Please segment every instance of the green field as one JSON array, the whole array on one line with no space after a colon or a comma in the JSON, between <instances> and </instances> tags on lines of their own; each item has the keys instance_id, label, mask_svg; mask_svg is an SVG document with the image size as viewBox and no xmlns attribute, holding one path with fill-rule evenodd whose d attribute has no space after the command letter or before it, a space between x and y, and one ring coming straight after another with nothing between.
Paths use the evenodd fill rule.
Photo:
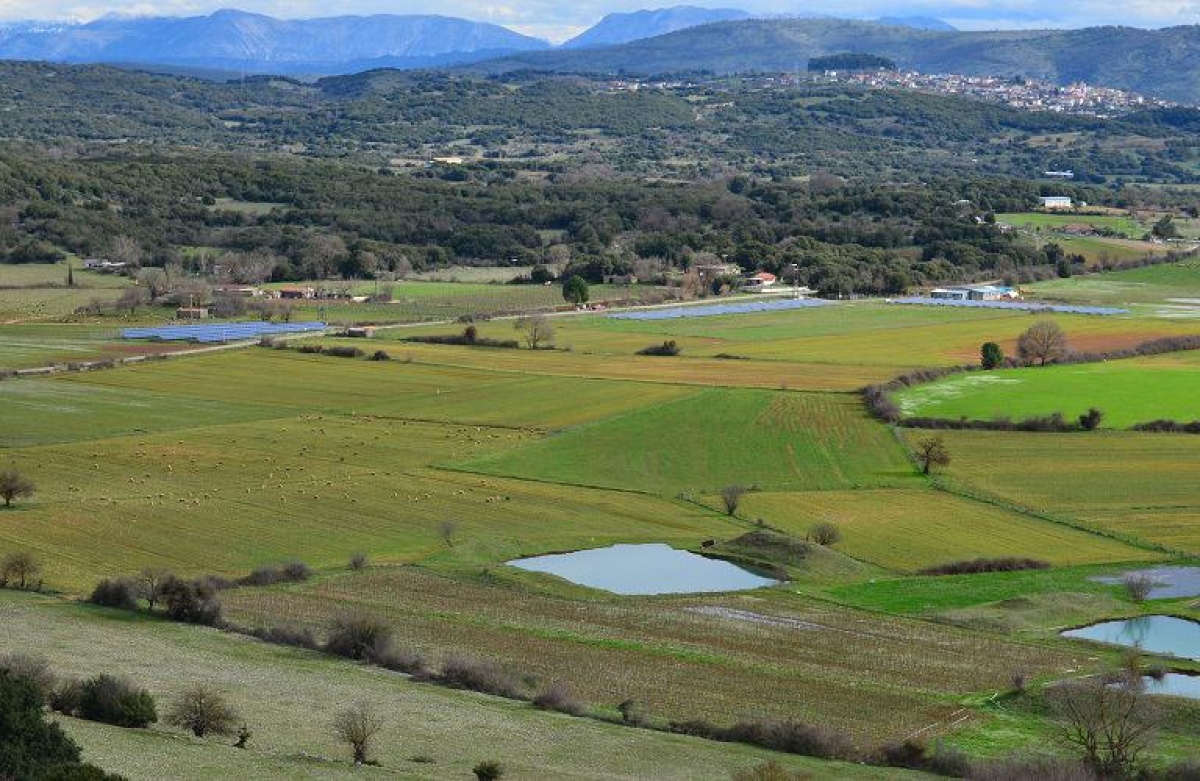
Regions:
<instances>
[{"instance_id":1,"label":"green field","mask_svg":"<svg viewBox=\"0 0 1200 781\"><path fill-rule=\"evenodd\" d=\"M1149 230L1149 226L1127 215L1060 214L1041 212L996 214L997 222L1022 228L1041 229L1059 229L1065 226L1075 224L1085 224L1126 234L1130 238L1139 238Z\"/></svg>"},{"instance_id":2,"label":"green field","mask_svg":"<svg viewBox=\"0 0 1200 781\"><path fill-rule=\"evenodd\" d=\"M473 471L563 483L671 494L678 492L710 493L726 485L742 485L781 490L803 490L900 485L913 482L912 469L904 454L887 432L870 421L859 403L854 398L794 393L748 391L706 391L623 415L617 419L579 428L555 438L463 464Z\"/></svg>"},{"instance_id":3,"label":"green field","mask_svg":"<svg viewBox=\"0 0 1200 781\"><path fill-rule=\"evenodd\" d=\"M744 501L742 511L747 517L762 518L775 527L803 537L815 523L831 522L837 525L843 537L833 548L854 558L897 571L912 571L931 566L981 557L1032 556L1056 565L1159 559L1162 555L1060 525L1045 522L989 504L967 500L949 493L906 489L750 494Z\"/></svg>"},{"instance_id":4,"label":"green field","mask_svg":"<svg viewBox=\"0 0 1200 781\"><path fill-rule=\"evenodd\" d=\"M988 420L1005 417L1015 420L1060 412L1070 421L1094 406L1105 412L1102 427L1119 429L1161 418L1189 421L1200 419L1200 399L1195 392L1200 383L1200 354L1187 353L1147 358L1088 364L1036 367L956 375L896 393L893 398L906 416Z\"/></svg>"},{"instance_id":5,"label":"green field","mask_svg":"<svg viewBox=\"0 0 1200 781\"><path fill-rule=\"evenodd\" d=\"M1134 304L1153 304L1158 306L1152 311L1163 317L1185 318L1200 316L1195 310L1200 299L1200 260L1192 259L1173 263L1037 283L1030 287L1037 297L1073 303Z\"/></svg>"},{"instance_id":6,"label":"green field","mask_svg":"<svg viewBox=\"0 0 1200 781\"><path fill-rule=\"evenodd\" d=\"M341 777L346 771L322 723L292 724L325 702L366 695L386 701L395 723L383 753L386 769L428 778L464 774L486 752L511 765L514 777L725 777L762 752L538 712L526 705L420 685L398 676L230 635L89 609L71 601L99 580L159 565L187 575L239 576L258 566L300 558L318 572L307 583L223 591L225 616L238 626L306 628L323 637L332 618L353 610L391 625L398 645L438 664L461 654L494 662L536 688L560 680L604 718L628 697L646 702L658 723L699 717L721 725L754 716L800 719L844 730L862 751L918 731L974 750L1036 741L1051 733L1034 693L1019 709L1001 712L986 703L1020 670L1040 682L1097 670L1118 655L1055 637L1061 626L1154 609L1086 577L1200 552L1194 480L1200 437L1099 432L1073 435L944 432L952 463L930 479L919 474L904 445L923 432L892 430L868 416L855 389L908 367L973 359L983 339L1011 340L1033 320L1013 313L950 311L858 303L816 310L648 323L586 315L555 318L559 350L493 349L403 342L407 333L447 333L459 324L381 331L375 340L310 339L390 352L392 361L373 361L253 347L96 371L0 381L0 459L34 477L39 493L0 512L0 553L26 549L43 561L45 584L63 597L0 595L4 651L36 633L57 665L71 673L106 668L133 675L164 697L200 674L216 678L253 720L258 746L243 758L160 729L133 733L67 721L94 760L137 779L200 767L211 777ZM743 593L621 597L505 565L515 558L619 543L656 542L754 560L789 576L779 586ZM1053 390L1067 369L1093 368L1116 413L1163 415L1190 401L1186 386L1198 363L1192 354L1013 373L1046 384L1041 399L1081 395L1081 389ZM1185 325L1138 317L1061 319L1078 347L1111 348L1188 330ZM912 576L918 569L973 557L1038 557L1055 567L1045 572L939 578ZM842 540L824 549L802 540L820 520L838 524ZM898 777L798 760L818 777ZM731 517L720 508L719 490L734 483L753 488ZM682 357L633 356L639 347L674 338L685 346ZM481 323L481 335L513 338L511 321ZM1181 599L1159 608L1194 616L1196 607ZM1183 739L1170 732L1164 751L1176 756ZM356 551L370 557L365 570L347 566Z\"/></svg>"}]
</instances>

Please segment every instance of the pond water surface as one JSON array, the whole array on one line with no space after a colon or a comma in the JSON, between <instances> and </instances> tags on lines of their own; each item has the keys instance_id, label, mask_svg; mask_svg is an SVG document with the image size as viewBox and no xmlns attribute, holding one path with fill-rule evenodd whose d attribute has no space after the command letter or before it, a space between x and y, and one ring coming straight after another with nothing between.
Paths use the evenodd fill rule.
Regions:
<instances>
[{"instance_id":1,"label":"pond water surface","mask_svg":"<svg viewBox=\"0 0 1200 781\"><path fill-rule=\"evenodd\" d=\"M1143 683L1146 692L1150 694L1168 695L1177 696L1193 699L1200 699L1200 676L1180 673L1168 673L1160 679L1156 679L1150 676L1144 676Z\"/></svg>"},{"instance_id":2,"label":"pond water surface","mask_svg":"<svg viewBox=\"0 0 1200 781\"><path fill-rule=\"evenodd\" d=\"M747 590L776 585L781 582L728 562L709 558L661 544L617 544L610 547L534 557L509 561L509 565L525 570L555 575L577 584L622 595L644 595L721 592Z\"/></svg>"},{"instance_id":3,"label":"pond water surface","mask_svg":"<svg viewBox=\"0 0 1200 781\"><path fill-rule=\"evenodd\" d=\"M1155 582L1147 598L1155 599L1178 598L1200 596L1200 567L1188 566L1164 567L1130 571L1118 576L1099 576L1091 579L1095 581L1110 584L1121 584L1128 576L1147 576Z\"/></svg>"},{"instance_id":4,"label":"pond water surface","mask_svg":"<svg viewBox=\"0 0 1200 781\"><path fill-rule=\"evenodd\" d=\"M1064 631L1063 636L1088 640L1129 647L1136 647L1146 652L1196 660L1200 660L1200 622L1168 616L1155 615L1099 623L1077 629Z\"/></svg>"}]
</instances>

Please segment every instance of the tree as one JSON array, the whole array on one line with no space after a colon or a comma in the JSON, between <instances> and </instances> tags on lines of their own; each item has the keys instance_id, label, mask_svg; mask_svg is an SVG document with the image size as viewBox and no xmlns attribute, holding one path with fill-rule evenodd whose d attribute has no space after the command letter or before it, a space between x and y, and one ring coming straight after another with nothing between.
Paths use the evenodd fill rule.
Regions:
<instances>
[{"instance_id":1,"label":"tree","mask_svg":"<svg viewBox=\"0 0 1200 781\"><path fill-rule=\"evenodd\" d=\"M923 474L929 475L935 466L947 466L951 461L949 453L941 436L931 436L917 442L915 453Z\"/></svg>"},{"instance_id":2,"label":"tree","mask_svg":"<svg viewBox=\"0 0 1200 781\"><path fill-rule=\"evenodd\" d=\"M0 496L4 501L4 506L9 507L14 500L32 497L36 491L36 485L13 467L0 471Z\"/></svg>"},{"instance_id":3,"label":"tree","mask_svg":"<svg viewBox=\"0 0 1200 781\"><path fill-rule=\"evenodd\" d=\"M209 583L198 581L189 582L174 578L162 585L161 594L167 616L175 621L205 625L215 625L220 619L221 605L214 588Z\"/></svg>"},{"instance_id":4,"label":"tree","mask_svg":"<svg viewBox=\"0 0 1200 781\"><path fill-rule=\"evenodd\" d=\"M474 766L472 771L478 781L497 781L502 778L504 774L504 770L501 764L493 760L489 760L479 762Z\"/></svg>"},{"instance_id":5,"label":"tree","mask_svg":"<svg viewBox=\"0 0 1200 781\"><path fill-rule=\"evenodd\" d=\"M72 288L75 287L75 281L73 271L73 265L69 263L68 264L67 286Z\"/></svg>"},{"instance_id":6,"label":"tree","mask_svg":"<svg viewBox=\"0 0 1200 781\"><path fill-rule=\"evenodd\" d=\"M550 321L545 315L536 314L518 318L514 324L515 330L523 333L526 342L530 349L536 350L543 344L548 344L553 341L554 329Z\"/></svg>"},{"instance_id":7,"label":"tree","mask_svg":"<svg viewBox=\"0 0 1200 781\"><path fill-rule=\"evenodd\" d=\"M113 239L110 249L110 257L113 262L123 263L130 267L140 267L145 257L145 253L141 246L129 236L121 235Z\"/></svg>"},{"instance_id":8,"label":"tree","mask_svg":"<svg viewBox=\"0 0 1200 781\"><path fill-rule=\"evenodd\" d=\"M19 779L44 777L47 769L61 765L78 764L80 757L79 747L56 725L43 719L43 700L34 685L0 669L0 778Z\"/></svg>"},{"instance_id":9,"label":"tree","mask_svg":"<svg viewBox=\"0 0 1200 781\"><path fill-rule=\"evenodd\" d=\"M447 547L453 547L455 543L455 539L458 532L458 524L452 520L447 520L440 523L439 530L440 535Z\"/></svg>"},{"instance_id":10,"label":"tree","mask_svg":"<svg viewBox=\"0 0 1200 781\"><path fill-rule=\"evenodd\" d=\"M587 302L589 299L589 289L587 283L582 276L576 274L567 279L564 283L562 293L564 300L577 306Z\"/></svg>"},{"instance_id":11,"label":"tree","mask_svg":"<svg viewBox=\"0 0 1200 781\"><path fill-rule=\"evenodd\" d=\"M997 368L1004 363L1004 355L1003 350L1000 345L994 342L987 342L981 345L981 365L984 370L992 370Z\"/></svg>"},{"instance_id":12,"label":"tree","mask_svg":"<svg viewBox=\"0 0 1200 781\"><path fill-rule=\"evenodd\" d=\"M383 719L369 702L361 701L337 714L333 727L336 738L352 747L355 764L369 764L368 751L372 742L383 726Z\"/></svg>"},{"instance_id":13,"label":"tree","mask_svg":"<svg viewBox=\"0 0 1200 781\"><path fill-rule=\"evenodd\" d=\"M1036 361L1040 366L1064 356L1068 350L1066 335L1057 323L1046 319L1033 324L1019 337L1017 346L1018 356L1024 362L1031 364Z\"/></svg>"},{"instance_id":14,"label":"tree","mask_svg":"<svg viewBox=\"0 0 1200 781\"><path fill-rule=\"evenodd\" d=\"M11 583L15 583L17 588L24 589L31 585L41 571L41 565L33 555L26 551L19 551L8 554L0 563L0 586L5 586Z\"/></svg>"},{"instance_id":15,"label":"tree","mask_svg":"<svg viewBox=\"0 0 1200 781\"><path fill-rule=\"evenodd\" d=\"M1162 239L1167 239L1178 238L1180 234L1174 223L1171 215L1165 215L1157 221L1152 228L1151 232L1154 237Z\"/></svg>"},{"instance_id":16,"label":"tree","mask_svg":"<svg viewBox=\"0 0 1200 781\"><path fill-rule=\"evenodd\" d=\"M212 687L202 683L185 689L171 707L166 720L172 725L189 730L198 738L204 738L207 734L222 735L233 735L239 718L238 714L228 703L220 692Z\"/></svg>"},{"instance_id":17,"label":"tree","mask_svg":"<svg viewBox=\"0 0 1200 781\"><path fill-rule=\"evenodd\" d=\"M722 488L720 493L723 505L728 516L733 516L737 511L743 496L750 491L746 487L738 485L732 485Z\"/></svg>"},{"instance_id":18,"label":"tree","mask_svg":"<svg viewBox=\"0 0 1200 781\"><path fill-rule=\"evenodd\" d=\"M85 719L127 728L143 728L157 721L157 714L153 698L147 691L140 689L130 681L110 675L103 674L82 683L77 715Z\"/></svg>"},{"instance_id":19,"label":"tree","mask_svg":"<svg viewBox=\"0 0 1200 781\"><path fill-rule=\"evenodd\" d=\"M1131 681L1113 683L1103 677L1092 677L1086 679L1057 684L1047 690L1046 699L1051 709L1061 720L1061 739L1078 751L1083 762L1100 778L1126 778L1132 776L1139 755L1153 743L1158 714L1149 700Z\"/></svg>"},{"instance_id":20,"label":"tree","mask_svg":"<svg viewBox=\"0 0 1200 781\"><path fill-rule=\"evenodd\" d=\"M163 596L166 585L176 579L173 573L165 569L159 568L145 568L136 576L136 592L138 597L147 601L148 610L153 611L156 604Z\"/></svg>"},{"instance_id":21,"label":"tree","mask_svg":"<svg viewBox=\"0 0 1200 781\"><path fill-rule=\"evenodd\" d=\"M138 308L144 305L148 301L149 295L146 289L138 286L125 288L113 305L118 310L127 310L131 316L135 314Z\"/></svg>"}]
</instances>

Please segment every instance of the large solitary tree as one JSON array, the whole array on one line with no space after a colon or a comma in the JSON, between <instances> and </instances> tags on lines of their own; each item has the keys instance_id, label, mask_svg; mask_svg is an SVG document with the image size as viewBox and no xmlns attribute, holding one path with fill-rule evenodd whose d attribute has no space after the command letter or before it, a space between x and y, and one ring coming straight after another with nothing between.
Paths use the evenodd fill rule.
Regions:
<instances>
[{"instance_id":1,"label":"large solitary tree","mask_svg":"<svg viewBox=\"0 0 1200 781\"><path fill-rule=\"evenodd\" d=\"M197 684L184 690L173 705L168 715L168 723L189 730L197 737L202 738L209 734L218 735L233 735L239 718L237 713L227 702L221 692L205 684Z\"/></svg>"},{"instance_id":2,"label":"large solitary tree","mask_svg":"<svg viewBox=\"0 0 1200 781\"><path fill-rule=\"evenodd\" d=\"M9 507L14 500L31 497L37 491L34 483L14 468L0 470L0 498L4 499L4 507Z\"/></svg>"},{"instance_id":3,"label":"large solitary tree","mask_svg":"<svg viewBox=\"0 0 1200 781\"><path fill-rule=\"evenodd\" d=\"M564 299L569 302L576 305L586 303L589 299L589 291L587 283L582 276L574 275L564 282L562 294Z\"/></svg>"},{"instance_id":4,"label":"large solitary tree","mask_svg":"<svg viewBox=\"0 0 1200 781\"><path fill-rule=\"evenodd\" d=\"M950 455L941 436L931 436L917 442L915 450L916 457L923 474L929 475L935 466L947 466L950 462Z\"/></svg>"},{"instance_id":5,"label":"large solitary tree","mask_svg":"<svg viewBox=\"0 0 1200 781\"><path fill-rule=\"evenodd\" d=\"M1018 339L1017 349L1019 358L1026 363L1044 365L1060 358L1068 352L1066 335L1058 324L1049 320L1044 320L1033 323Z\"/></svg>"},{"instance_id":6,"label":"large solitary tree","mask_svg":"<svg viewBox=\"0 0 1200 781\"><path fill-rule=\"evenodd\" d=\"M514 328L523 334L528 347L535 350L544 345L548 345L553 341L554 333L553 325L545 315L536 314L520 317L515 321Z\"/></svg>"}]
</instances>

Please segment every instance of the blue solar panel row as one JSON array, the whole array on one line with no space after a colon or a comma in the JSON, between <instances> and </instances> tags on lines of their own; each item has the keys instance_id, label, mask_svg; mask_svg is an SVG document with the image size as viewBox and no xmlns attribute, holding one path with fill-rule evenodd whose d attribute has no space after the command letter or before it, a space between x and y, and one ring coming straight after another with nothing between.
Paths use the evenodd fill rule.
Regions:
<instances>
[{"instance_id":1,"label":"blue solar panel row","mask_svg":"<svg viewBox=\"0 0 1200 781\"><path fill-rule=\"evenodd\" d=\"M283 323L250 322L185 325L124 329L121 334L123 339L148 339L166 341L191 341L201 343L215 343L253 339L265 336L324 331L327 325L321 322Z\"/></svg>"},{"instance_id":2,"label":"blue solar panel row","mask_svg":"<svg viewBox=\"0 0 1200 781\"><path fill-rule=\"evenodd\" d=\"M722 304L703 306L689 306L613 314L608 317L616 319L647 321L705 317L738 314L811 308L833 304L831 301L819 299L790 299L773 301L759 301L731 304Z\"/></svg>"},{"instance_id":3,"label":"blue solar panel row","mask_svg":"<svg viewBox=\"0 0 1200 781\"><path fill-rule=\"evenodd\" d=\"M890 303L898 304L993 309L998 309L1022 311L1100 315L1113 315L1128 314L1129 310L1118 308L1033 303L1009 301L991 301L940 299L917 297L889 299Z\"/></svg>"}]
</instances>

